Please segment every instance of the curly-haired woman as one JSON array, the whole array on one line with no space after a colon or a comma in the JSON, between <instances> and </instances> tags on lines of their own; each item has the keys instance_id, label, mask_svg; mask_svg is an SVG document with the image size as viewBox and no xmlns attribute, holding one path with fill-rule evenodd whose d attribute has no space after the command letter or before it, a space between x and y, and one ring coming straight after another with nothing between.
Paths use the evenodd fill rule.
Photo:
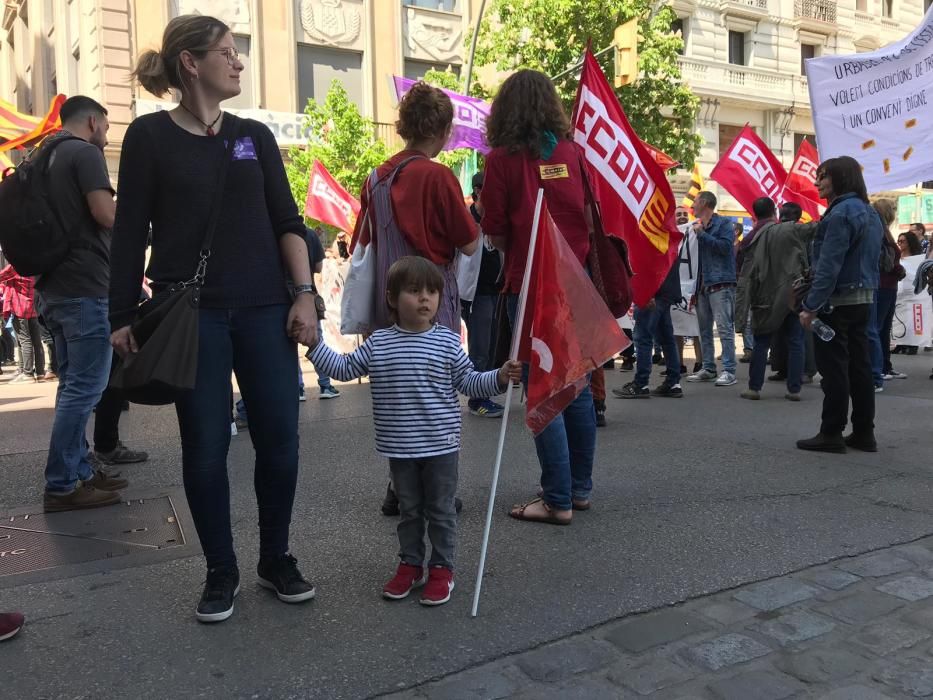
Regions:
<instances>
[{"instance_id":1,"label":"curly-haired woman","mask_svg":"<svg viewBox=\"0 0 933 700\"><path fill-rule=\"evenodd\" d=\"M509 77L500 88L487 121L487 140L493 148L487 158L483 196L485 211L481 226L495 245L505 252L505 293L509 295L509 316L513 324L527 256L538 188L543 188L549 212L580 263L584 265L589 250L592 221L586 202L585 165L579 150L569 139L570 125L553 84L543 73L523 69ZM573 509L589 509L596 427L593 397L588 387L534 439L541 468L541 497L513 508L510 514L517 519L569 525Z\"/></svg>"},{"instance_id":2,"label":"curly-haired woman","mask_svg":"<svg viewBox=\"0 0 933 700\"><path fill-rule=\"evenodd\" d=\"M469 255L477 249L478 230L465 204L459 182L449 168L431 160L438 155L450 138L454 110L449 97L442 91L423 82L417 82L400 101L396 131L405 141L405 147L372 172L361 193L361 210L353 235L353 246L373 242L376 255L375 316L372 330L392 326L385 296L387 271L397 259L407 255L424 257L437 265L445 279L443 296L438 309L437 322L460 334L460 303L457 289L455 260L457 249Z\"/></svg>"}]
</instances>

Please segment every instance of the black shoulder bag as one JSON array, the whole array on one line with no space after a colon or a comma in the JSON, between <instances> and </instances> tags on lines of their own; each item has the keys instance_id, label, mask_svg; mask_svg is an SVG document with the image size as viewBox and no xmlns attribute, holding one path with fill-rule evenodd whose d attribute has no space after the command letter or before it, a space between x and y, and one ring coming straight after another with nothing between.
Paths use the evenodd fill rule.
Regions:
<instances>
[{"instance_id":1,"label":"black shoulder bag","mask_svg":"<svg viewBox=\"0 0 933 700\"><path fill-rule=\"evenodd\" d=\"M226 147L195 274L191 279L173 284L138 306L138 319L130 326L139 350L124 357L111 376L110 385L123 393L130 402L149 405L161 405L173 403L180 395L194 388L197 374L199 339L199 311L200 291L204 281L213 238L219 216L227 171L241 127L237 127Z\"/></svg>"}]
</instances>

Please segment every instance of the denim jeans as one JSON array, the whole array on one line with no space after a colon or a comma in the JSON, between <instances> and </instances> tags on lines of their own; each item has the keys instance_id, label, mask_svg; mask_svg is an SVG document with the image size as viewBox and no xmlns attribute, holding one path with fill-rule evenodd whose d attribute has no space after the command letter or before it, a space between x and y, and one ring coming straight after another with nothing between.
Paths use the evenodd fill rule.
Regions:
<instances>
[{"instance_id":1,"label":"denim jeans","mask_svg":"<svg viewBox=\"0 0 933 700\"><path fill-rule=\"evenodd\" d=\"M20 348L23 373L35 377L40 377L45 374L45 354L42 342L41 328L37 318L33 317L28 319L22 318L14 318L14 325L18 343Z\"/></svg>"},{"instance_id":2,"label":"denim jeans","mask_svg":"<svg viewBox=\"0 0 933 700\"><path fill-rule=\"evenodd\" d=\"M36 297L37 308L53 337L59 372L55 412L45 473L47 493L66 494L74 490L78 480L87 480L93 476L93 469L87 458L86 430L90 416L108 382L111 365L110 326L108 319L108 300L104 298L66 298L38 293Z\"/></svg>"},{"instance_id":3,"label":"denim jeans","mask_svg":"<svg viewBox=\"0 0 933 700\"><path fill-rule=\"evenodd\" d=\"M755 334L752 356L749 373L749 388L759 392L763 387L767 363L767 358L772 338L779 335L783 338L787 345L786 368L786 384L789 393L799 393L801 389L804 360L804 344L803 329L796 314L788 313L781 325L773 334Z\"/></svg>"},{"instance_id":4,"label":"denim jeans","mask_svg":"<svg viewBox=\"0 0 933 700\"><path fill-rule=\"evenodd\" d=\"M879 338L881 345L883 361L883 373L888 374L893 370L890 357L890 343L894 312L896 304L897 290L880 288L877 292L877 319L879 330Z\"/></svg>"},{"instance_id":5,"label":"denim jeans","mask_svg":"<svg viewBox=\"0 0 933 700\"><path fill-rule=\"evenodd\" d=\"M664 356L667 370L666 383L672 386L680 383L680 358L674 338L670 306L664 303L659 303L652 309L635 307L634 315L634 337L636 348L636 369L634 382L639 387L648 386L652 365L652 356L655 339L659 342Z\"/></svg>"},{"instance_id":6,"label":"denim jeans","mask_svg":"<svg viewBox=\"0 0 933 700\"><path fill-rule=\"evenodd\" d=\"M880 320L878 314L878 297L877 290L875 290L870 312L870 318L867 329L870 346L870 361L873 380L875 387L883 386L884 382L883 375L883 353L880 340Z\"/></svg>"},{"instance_id":7,"label":"denim jeans","mask_svg":"<svg viewBox=\"0 0 933 700\"><path fill-rule=\"evenodd\" d=\"M572 499L587 500L592 490L592 476L596 437L595 413L592 394L588 385L576 399L543 430L534 439L536 450L541 468L540 484L543 490L543 500L554 508L560 510L571 510ZM510 322L514 328L517 312L518 295L509 295L507 308Z\"/></svg>"},{"instance_id":8,"label":"denim jeans","mask_svg":"<svg viewBox=\"0 0 933 700\"><path fill-rule=\"evenodd\" d=\"M697 296L696 309L703 358L703 369L716 373L716 354L713 336L713 323L715 322L722 347L723 370L734 375L736 371L734 314L735 300L735 287L727 287L711 293L704 289Z\"/></svg>"},{"instance_id":9,"label":"denim jeans","mask_svg":"<svg viewBox=\"0 0 933 700\"><path fill-rule=\"evenodd\" d=\"M261 557L274 557L287 553L290 522L298 472L298 399L294 384L299 365L296 348L286 334L287 304L239 309L200 309L198 367L195 388L175 402L181 436L184 485L189 506L209 568L236 564L231 531L229 483L226 462L231 437L230 424L231 373L235 371L242 396L251 409L249 434L255 451L254 485L258 504Z\"/></svg>"},{"instance_id":10,"label":"denim jeans","mask_svg":"<svg viewBox=\"0 0 933 700\"><path fill-rule=\"evenodd\" d=\"M441 455L410 459L390 458L390 468L393 486L398 499L401 518L396 529L400 547L399 556L402 562L415 566L423 566L425 559L425 545L424 541L425 521L432 550L428 566L442 566L449 569L454 569L457 530L457 518L455 499L458 481L458 451Z\"/></svg>"},{"instance_id":11,"label":"denim jeans","mask_svg":"<svg viewBox=\"0 0 933 700\"><path fill-rule=\"evenodd\" d=\"M743 352L750 352L754 350L755 346L755 335L754 335L751 323L751 312L749 311L745 324L743 327Z\"/></svg>"}]
</instances>

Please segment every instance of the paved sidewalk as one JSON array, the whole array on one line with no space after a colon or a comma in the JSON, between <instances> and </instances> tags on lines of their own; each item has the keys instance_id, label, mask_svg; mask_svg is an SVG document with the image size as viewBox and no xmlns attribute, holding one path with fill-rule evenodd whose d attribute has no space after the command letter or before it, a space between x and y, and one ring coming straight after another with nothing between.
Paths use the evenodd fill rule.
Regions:
<instances>
[{"instance_id":1,"label":"paved sidewalk","mask_svg":"<svg viewBox=\"0 0 933 700\"><path fill-rule=\"evenodd\" d=\"M524 700L623 699L646 697L668 700L779 700L785 698L811 698L823 700L883 700L887 698L933 697L933 536L915 542L833 562L603 625L589 631L447 677L439 681L388 696L396 700L452 700L512 698Z\"/></svg>"}]
</instances>

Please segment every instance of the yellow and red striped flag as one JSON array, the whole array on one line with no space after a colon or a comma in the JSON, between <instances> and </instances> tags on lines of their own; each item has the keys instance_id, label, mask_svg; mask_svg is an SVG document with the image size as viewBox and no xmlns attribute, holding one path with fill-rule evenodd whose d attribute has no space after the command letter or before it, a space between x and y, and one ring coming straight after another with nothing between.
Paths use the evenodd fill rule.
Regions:
<instances>
[{"instance_id":1,"label":"yellow and red striped flag","mask_svg":"<svg viewBox=\"0 0 933 700\"><path fill-rule=\"evenodd\" d=\"M0 100L0 153L14 149L27 147L36 143L46 136L60 129L61 125L59 114L60 109L66 98L64 95L59 94L52 100L48 112L42 117L35 117L18 112L13 105Z\"/></svg>"},{"instance_id":2,"label":"yellow and red striped flag","mask_svg":"<svg viewBox=\"0 0 933 700\"><path fill-rule=\"evenodd\" d=\"M688 208L692 208L695 198L704 187L704 180L700 172L699 163L694 164L690 185L687 194L682 198L681 206Z\"/></svg>"}]
</instances>

